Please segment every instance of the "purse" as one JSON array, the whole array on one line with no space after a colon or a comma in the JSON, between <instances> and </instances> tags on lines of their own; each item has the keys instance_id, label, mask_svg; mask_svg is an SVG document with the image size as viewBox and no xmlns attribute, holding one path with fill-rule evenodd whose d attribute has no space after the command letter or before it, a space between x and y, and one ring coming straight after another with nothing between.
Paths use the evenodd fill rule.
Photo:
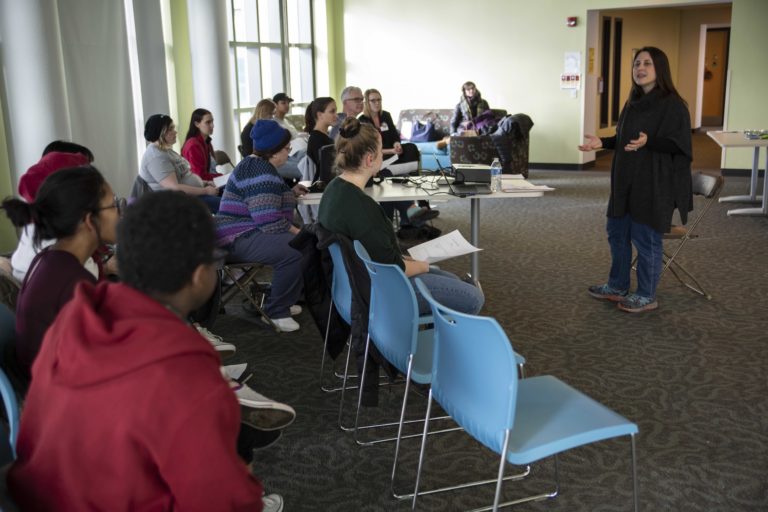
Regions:
<instances>
[{"instance_id":1,"label":"purse","mask_svg":"<svg viewBox=\"0 0 768 512\"><path fill-rule=\"evenodd\" d=\"M413 142L430 142L437 141L442 139L441 135L437 133L437 131L432 120L428 120L424 122L416 120L413 124L410 141Z\"/></svg>"}]
</instances>

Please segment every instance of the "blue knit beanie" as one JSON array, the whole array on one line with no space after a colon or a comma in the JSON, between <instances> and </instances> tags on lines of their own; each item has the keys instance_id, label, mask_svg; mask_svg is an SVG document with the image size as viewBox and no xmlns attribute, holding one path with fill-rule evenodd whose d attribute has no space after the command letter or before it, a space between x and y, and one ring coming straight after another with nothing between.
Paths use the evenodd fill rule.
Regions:
<instances>
[{"instance_id":1,"label":"blue knit beanie","mask_svg":"<svg viewBox=\"0 0 768 512\"><path fill-rule=\"evenodd\" d=\"M261 119L256 121L250 133L254 150L267 153L275 153L284 147L290 140L290 132L282 127L274 120L269 120Z\"/></svg>"}]
</instances>

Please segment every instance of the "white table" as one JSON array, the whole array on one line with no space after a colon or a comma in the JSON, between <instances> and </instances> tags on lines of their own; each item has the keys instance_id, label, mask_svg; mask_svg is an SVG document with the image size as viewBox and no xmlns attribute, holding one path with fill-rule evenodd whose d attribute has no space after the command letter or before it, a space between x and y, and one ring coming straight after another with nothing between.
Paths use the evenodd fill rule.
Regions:
<instances>
[{"instance_id":1,"label":"white table","mask_svg":"<svg viewBox=\"0 0 768 512\"><path fill-rule=\"evenodd\" d=\"M378 202L432 200L430 201L469 200L470 204L471 235L469 240L475 247L480 247L480 201L522 198L541 197L547 191L534 189L528 190L520 188L509 192L496 192L489 194L470 196L462 198L449 193L449 187L443 184L439 185L435 182L444 180L435 176L422 177L415 177L416 180L423 180L425 186L419 187L409 184L396 183L386 180L365 189L366 194ZM471 273L474 280L479 281L480 274L479 257L479 252L475 252L470 255L471 261ZM323 193L310 193L298 199L299 203L308 205L319 204ZM512 180L522 186L534 186L528 182L520 179Z\"/></svg>"},{"instance_id":2,"label":"white table","mask_svg":"<svg viewBox=\"0 0 768 512\"><path fill-rule=\"evenodd\" d=\"M742 195L721 197L718 202L733 202L762 203L762 207L732 209L726 213L730 216L768 216L768 179L764 178L762 197L757 193L759 154L761 147L768 147L768 139L747 139L741 131L711 131L707 134L722 148L753 148L753 162L750 183L750 195ZM768 169L768 148L766 152L766 169Z\"/></svg>"}]
</instances>

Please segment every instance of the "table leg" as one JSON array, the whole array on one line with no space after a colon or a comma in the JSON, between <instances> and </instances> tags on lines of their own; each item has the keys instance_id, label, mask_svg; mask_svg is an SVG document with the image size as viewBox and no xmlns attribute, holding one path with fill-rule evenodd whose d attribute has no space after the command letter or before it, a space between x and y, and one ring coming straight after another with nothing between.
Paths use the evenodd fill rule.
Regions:
<instances>
[{"instance_id":1,"label":"table leg","mask_svg":"<svg viewBox=\"0 0 768 512\"><path fill-rule=\"evenodd\" d=\"M768 148L766 151L766 173L764 174L763 185L762 207L736 209L727 211L728 216L768 216ZM757 176L758 172L757 163L757 156L755 159L755 166L753 169L753 179L754 185L753 192L757 187ZM756 156L759 151L759 147L755 147ZM761 199L759 195L757 199Z\"/></svg>"},{"instance_id":2,"label":"table leg","mask_svg":"<svg viewBox=\"0 0 768 512\"><path fill-rule=\"evenodd\" d=\"M765 195L761 196L757 196L757 186L759 171L759 155L760 147L755 145L753 155L753 162L750 183L750 191L749 195L728 196L719 198L719 202L738 202L759 203Z\"/></svg>"},{"instance_id":3,"label":"table leg","mask_svg":"<svg viewBox=\"0 0 768 512\"><path fill-rule=\"evenodd\" d=\"M471 208L471 244L476 247L479 247L480 210L480 198L470 198ZM479 251L471 253L471 272L473 280L478 284L480 277Z\"/></svg>"}]
</instances>

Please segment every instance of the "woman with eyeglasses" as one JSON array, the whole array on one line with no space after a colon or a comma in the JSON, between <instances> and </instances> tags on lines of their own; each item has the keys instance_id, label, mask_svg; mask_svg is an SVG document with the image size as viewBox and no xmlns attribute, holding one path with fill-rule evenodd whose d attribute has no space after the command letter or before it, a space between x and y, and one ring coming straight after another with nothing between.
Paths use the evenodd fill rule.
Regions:
<instances>
[{"instance_id":1,"label":"woman with eyeglasses","mask_svg":"<svg viewBox=\"0 0 768 512\"><path fill-rule=\"evenodd\" d=\"M273 275L271 291L264 305L264 310L281 332L297 331L300 327L290 316L300 312L300 308L295 305L303 291L302 254L288 245L300 230L292 222L297 197L306 193L307 189L299 184L290 189L276 170L287 160L290 150L290 132L273 120L257 120L251 132L254 153L241 161L233 171L225 187L219 210L215 217L218 245L229 252L228 262L256 262L273 267Z\"/></svg>"},{"instance_id":2,"label":"woman with eyeglasses","mask_svg":"<svg viewBox=\"0 0 768 512\"><path fill-rule=\"evenodd\" d=\"M190 195L198 196L208 207L212 213L216 213L220 201L218 188L210 181L204 181L198 176L191 172L189 162L171 148L177 139L177 133L176 126L171 117L164 114L156 114L149 117L145 125L144 137L148 143L140 165L139 175L153 191L164 190L178 190Z\"/></svg>"},{"instance_id":3,"label":"woman with eyeglasses","mask_svg":"<svg viewBox=\"0 0 768 512\"><path fill-rule=\"evenodd\" d=\"M401 144L400 135L390 113L383 110L381 93L376 89L369 89L364 92L364 102L363 114L358 118L361 122L373 125L381 135L382 141L382 154L386 157L393 155L399 155L395 165L403 164L411 162L418 162L420 155L415 144ZM395 201L381 204L390 219L392 220L395 208L400 212L400 226L421 226L424 222L436 218L440 213L436 210L431 210L425 200L418 205L410 201ZM384 177L393 175L392 169L386 168L380 171L379 175Z\"/></svg>"},{"instance_id":4,"label":"woman with eyeglasses","mask_svg":"<svg viewBox=\"0 0 768 512\"><path fill-rule=\"evenodd\" d=\"M32 223L35 229L33 243L38 248L43 240L56 239L54 244L39 252L30 265L17 299L16 320L17 337L14 345L10 349L15 353L5 360L14 379L25 392L31 378L30 371L47 329L60 311L73 295L76 285L82 281L96 283L97 279L83 266L100 245L116 243L116 228L123 202L116 197L111 187L95 167L87 165L59 170L45 179L32 202L27 202L14 198L2 201L2 208L15 226L22 227Z\"/></svg>"}]
</instances>

